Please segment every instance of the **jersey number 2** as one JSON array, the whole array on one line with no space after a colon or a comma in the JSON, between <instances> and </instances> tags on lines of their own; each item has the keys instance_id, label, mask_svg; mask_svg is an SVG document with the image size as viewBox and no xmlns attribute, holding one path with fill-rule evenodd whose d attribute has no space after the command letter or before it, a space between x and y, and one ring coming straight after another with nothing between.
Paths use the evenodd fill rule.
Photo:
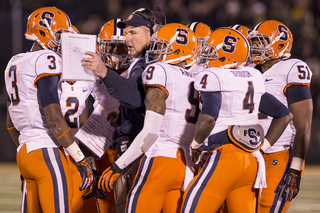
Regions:
<instances>
[{"instance_id":1,"label":"jersey number 2","mask_svg":"<svg viewBox=\"0 0 320 213\"><path fill-rule=\"evenodd\" d=\"M70 128L78 128L78 118L76 117L73 118L73 121L71 121L71 116L74 116L77 112L79 108L79 101L77 97L68 97L66 101L66 107L67 107L71 109L69 109L67 110L64 117ZM70 107L73 105L75 107L70 108Z\"/></svg>"}]
</instances>

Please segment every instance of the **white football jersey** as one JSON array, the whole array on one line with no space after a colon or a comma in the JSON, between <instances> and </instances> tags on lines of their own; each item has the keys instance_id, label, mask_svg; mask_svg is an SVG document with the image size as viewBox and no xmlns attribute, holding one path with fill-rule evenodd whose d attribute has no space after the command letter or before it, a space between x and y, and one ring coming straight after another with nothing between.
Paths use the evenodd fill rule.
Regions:
<instances>
[{"instance_id":1,"label":"white football jersey","mask_svg":"<svg viewBox=\"0 0 320 213\"><path fill-rule=\"evenodd\" d=\"M147 156L157 156L176 157L176 150L179 148L189 149L191 143L194 135L196 121L199 113L198 102L198 93L194 88L193 83L193 75L189 71L178 66L172 65L162 62L158 62L148 66L145 70L142 75L143 84L146 86L154 86L162 89L167 93L166 108L161 127L158 140L153 145L146 153Z\"/></svg>"},{"instance_id":2,"label":"white football jersey","mask_svg":"<svg viewBox=\"0 0 320 213\"><path fill-rule=\"evenodd\" d=\"M286 94L286 89L291 85L310 85L312 74L311 70L306 63L298 59L290 59L288 60L280 61L275 64L269 69L263 73L263 76L265 83L266 92L270 93L273 95L286 106L288 107L288 104ZM292 120L281 136L275 144L266 151L267 153L271 153L288 149L289 146L292 146L295 134L295 130ZM265 134L271 123L272 117L261 114L259 117L260 123L263 127L265 132Z\"/></svg>"},{"instance_id":3,"label":"white football jersey","mask_svg":"<svg viewBox=\"0 0 320 213\"><path fill-rule=\"evenodd\" d=\"M213 91L220 92L222 96L221 102L221 106L215 127L213 129L210 135L226 130L231 125L251 125L258 124L258 114L261 97L265 92L264 81L261 73L256 69L248 67L233 69L213 68L208 68L202 71L196 76L194 85L196 90L200 91L215 92Z\"/></svg>"},{"instance_id":4,"label":"white football jersey","mask_svg":"<svg viewBox=\"0 0 320 213\"><path fill-rule=\"evenodd\" d=\"M80 127L80 116L85 108L86 108L86 101L88 97L92 91L95 83L91 81L77 81L72 84L71 84L66 81L63 81L59 82L59 96L62 114L64 117L70 128L73 135L75 135L75 134Z\"/></svg>"},{"instance_id":5,"label":"white football jersey","mask_svg":"<svg viewBox=\"0 0 320 213\"><path fill-rule=\"evenodd\" d=\"M7 93L11 101L11 103L8 109L13 123L16 129L20 132L18 150L23 144L27 143L27 152L46 147L55 147L60 145L50 130L45 118L38 96L38 91L36 85L36 81L43 77L53 75L61 75L62 61L61 57L51 50L39 50L37 51L23 53L13 56L6 67L5 74L5 82Z\"/></svg>"}]
</instances>

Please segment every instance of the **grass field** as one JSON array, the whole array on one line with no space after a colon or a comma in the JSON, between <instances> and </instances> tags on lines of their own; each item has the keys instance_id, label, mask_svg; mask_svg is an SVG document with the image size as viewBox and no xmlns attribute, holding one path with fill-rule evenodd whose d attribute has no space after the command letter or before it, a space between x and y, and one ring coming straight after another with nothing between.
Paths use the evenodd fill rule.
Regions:
<instances>
[{"instance_id":1,"label":"grass field","mask_svg":"<svg viewBox=\"0 0 320 213\"><path fill-rule=\"evenodd\" d=\"M297 197L293 200L290 208L289 213L320 213L320 166L308 166L307 164L303 178L301 183L300 192ZM16 213L20 212L21 192L20 188L20 184L19 171L17 166L13 163L0 163L0 213Z\"/></svg>"}]
</instances>

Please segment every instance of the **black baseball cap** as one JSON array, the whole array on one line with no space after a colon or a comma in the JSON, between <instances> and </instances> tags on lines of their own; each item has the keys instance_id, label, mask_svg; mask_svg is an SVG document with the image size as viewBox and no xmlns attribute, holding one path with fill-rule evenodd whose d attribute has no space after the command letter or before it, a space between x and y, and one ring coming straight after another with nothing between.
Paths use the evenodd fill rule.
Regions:
<instances>
[{"instance_id":1,"label":"black baseball cap","mask_svg":"<svg viewBox=\"0 0 320 213\"><path fill-rule=\"evenodd\" d=\"M117 27L120 28L125 28L126 26L126 25L135 27L144 26L145 26L151 29L152 25L151 21L149 21L133 13L129 15L129 16L125 21L121 21L117 23Z\"/></svg>"}]
</instances>

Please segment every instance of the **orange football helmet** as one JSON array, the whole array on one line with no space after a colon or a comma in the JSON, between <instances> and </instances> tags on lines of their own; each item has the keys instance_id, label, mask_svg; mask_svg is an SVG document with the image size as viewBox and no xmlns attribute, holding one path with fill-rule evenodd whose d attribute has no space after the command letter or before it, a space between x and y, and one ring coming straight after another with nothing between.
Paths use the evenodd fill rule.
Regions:
<instances>
[{"instance_id":1,"label":"orange football helmet","mask_svg":"<svg viewBox=\"0 0 320 213\"><path fill-rule=\"evenodd\" d=\"M193 22L187 25L195 34L198 40L197 54L200 50L201 45L202 46L204 40L209 37L213 30L207 25L201 22ZM195 57L193 59L189 59L186 61L186 65L187 67L192 66L195 64L196 64L196 54Z\"/></svg>"},{"instance_id":2,"label":"orange football helmet","mask_svg":"<svg viewBox=\"0 0 320 213\"><path fill-rule=\"evenodd\" d=\"M174 64L191 59L195 56L196 52L197 44L197 39L193 31L186 26L178 23L171 23L165 25L160 28L158 32L154 33L150 40L151 42L150 48L146 52L146 62L148 63L157 62L155 61L165 62L170 64ZM150 60L149 54L155 57L153 60Z\"/></svg>"},{"instance_id":3,"label":"orange football helmet","mask_svg":"<svg viewBox=\"0 0 320 213\"><path fill-rule=\"evenodd\" d=\"M252 31L247 27L243 25L237 24L233 25L231 25L230 28L237 30L240 32L247 38L249 33Z\"/></svg>"},{"instance_id":4,"label":"orange football helmet","mask_svg":"<svg viewBox=\"0 0 320 213\"><path fill-rule=\"evenodd\" d=\"M56 33L60 32L67 32L74 33L71 22L67 14L61 10L55 7L44 7L34 11L28 18L26 31L25 35L26 39L30 40L35 41L41 45L45 49L50 49L58 53L60 48L60 37L56 37Z\"/></svg>"},{"instance_id":5,"label":"orange football helmet","mask_svg":"<svg viewBox=\"0 0 320 213\"><path fill-rule=\"evenodd\" d=\"M128 48L125 42L126 36L124 29L117 27L117 23L124 20L122 19L112 19L105 23L102 27L98 36L98 44L99 48L98 53L102 58L106 66L120 74L128 68L133 60L132 56L128 54Z\"/></svg>"},{"instance_id":6,"label":"orange football helmet","mask_svg":"<svg viewBox=\"0 0 320 213\"><path fill-rule=\"evenodd\" d=\"M243 34L238 31L231 28L223 27L217 29L213 31L208 39L204 42L203 46L200 50L199 57L201 61L203 60L207 66L211 67L234 68L238 67L245 64L247 59L249 56L249 45L247 39L243 35Z\"/></svg>"},{"instance_id":7,"label":"orange football helmet","mask_svg":"<svg viewBox=\"0 0 320 213\"><path fill-rule=\"evenodd\" d=\"M251 61L257 64L263 64L267 60L272 59L276 59L281 58L286 59L291 56L291 52L293 40L293 37L291 32L287 26L280 22L275 20L267 20L261 22L255 26L252 32L248 35L248 39L250 44L251 52Z\"/></svg>"}]
</instances>

